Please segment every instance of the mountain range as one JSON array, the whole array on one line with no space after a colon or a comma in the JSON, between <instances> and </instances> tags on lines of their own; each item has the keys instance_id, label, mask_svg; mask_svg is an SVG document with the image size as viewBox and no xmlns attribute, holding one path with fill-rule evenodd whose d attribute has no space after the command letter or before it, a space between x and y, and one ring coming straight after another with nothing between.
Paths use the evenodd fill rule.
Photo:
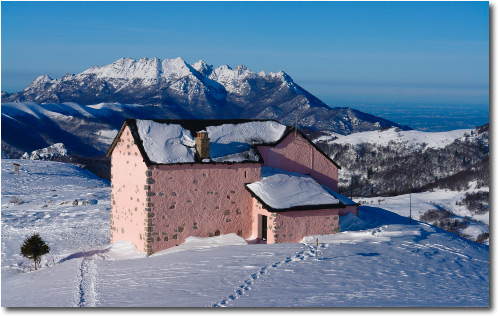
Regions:
<instances>
[{"instance_id":1,"label":"mountain range","mask_svg":"<svg viewBox=\"0 0 498 316\"><path fill-rule=\"evenodd\" d=\"M102 135L108 136L119 127L125 118L190 119L221 119L238 118L275 119L287 125L294 125L297 119L299 127L313 131L330 132L346 135L353 133L390 127L409 128L375 116L346 107L331 108L296 83L284 72L256 73L241 65L233 69L226 64L216 68L201 60L190 65L180 58L173 59L143 58L137 60L130 58L122 58L109 65L92 67L78 74L66 75L58 79L53 79L46 75L38 77L22 91L15 93L2 92L2 151L16 153L35 150L62 141L69 151L81 155L92 155L104 153L109 140L102 142Z\"/></svg>"}]
</instances>

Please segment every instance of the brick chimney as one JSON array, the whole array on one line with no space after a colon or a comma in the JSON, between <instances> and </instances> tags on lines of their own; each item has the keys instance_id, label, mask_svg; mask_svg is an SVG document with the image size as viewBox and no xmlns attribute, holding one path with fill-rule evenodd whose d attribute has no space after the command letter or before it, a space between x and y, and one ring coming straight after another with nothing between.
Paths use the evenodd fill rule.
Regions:
<instances>
[{"instance_id":1,"label":"brick chimney","mask_svg":"<svg viewBox=\"0 0 498 316\"><path fill-rule=\"evenodd\" d=\"M210 158L210 146L209 148L210 139L208 138L208 134L205 130L197 132L197 137L195 137L196 150L200 158L201 159Z\"/></svg>"}]
</instances>

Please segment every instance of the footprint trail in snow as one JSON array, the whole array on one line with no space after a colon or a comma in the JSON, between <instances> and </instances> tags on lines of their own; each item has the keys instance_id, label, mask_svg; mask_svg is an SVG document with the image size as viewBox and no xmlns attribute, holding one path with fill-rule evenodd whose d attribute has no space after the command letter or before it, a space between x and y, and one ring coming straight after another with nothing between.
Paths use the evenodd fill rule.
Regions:
<instances>
[{"instance_id":1,"label":"footprint trail in snow","mask_svg":"<svg viewBox=\"0 0 498 316\"><path fill-rule=\"evenodd\" d=\"M311 258L315 258L315 246L303 243L309 250L304 250L297 253L291 257L287 257L283 260L268 264L259 269L258 271L253 273L240 284L237 289L234 290L234 293L223 299L221 301L208 306L209 307L226 307L230 302L235 300L239 298L252 289L253 285L262 277L267 274L272 270L277 268L284 264L287 264L292 261L299 261L306 260Z\"/></svg>"}]
</instances>

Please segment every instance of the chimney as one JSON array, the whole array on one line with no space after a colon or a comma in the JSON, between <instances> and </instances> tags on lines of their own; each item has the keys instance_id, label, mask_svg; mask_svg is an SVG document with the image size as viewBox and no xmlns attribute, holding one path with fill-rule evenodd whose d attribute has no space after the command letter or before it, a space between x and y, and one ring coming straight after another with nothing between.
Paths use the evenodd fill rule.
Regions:
<instances>
[{"instance_id":1,"label":"chimney","mask_svg":"<svg viewBox=\"0 0 498 316\"><path fill-rule=\"evenodd\" d=\"M210 158L210 149L209 145L210 139L208 138L208 134L205 130L197 132L197 137L195 137L196 150L201 160L206 158Z\"/></svg>"}]
</instances>

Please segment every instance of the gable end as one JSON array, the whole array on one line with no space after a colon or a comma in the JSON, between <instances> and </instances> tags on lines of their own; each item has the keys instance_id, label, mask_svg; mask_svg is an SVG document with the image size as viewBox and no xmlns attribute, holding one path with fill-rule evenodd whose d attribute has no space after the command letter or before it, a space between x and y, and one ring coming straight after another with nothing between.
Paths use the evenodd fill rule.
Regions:
<instances>
[{"instance_id":1,"label":"gable end","mask_svg":"<svg viewBox=\"0 0 498 316\"><path fill-rule=\"evenodd\" d=\"M136 144L145 164L148 166L153 165L149 158L143 146L143 143L141 139L138 134L138 130L134 119L126 119L123 123L119 131L115 137L109 149L106 154L107 158L111 156L114 149L119 141L124 130L127 126L129 128L135 144Z\"/></svg>"},{"instance_id":2,"label":"gable end","mask_svg":"<svg viewBox=\"0 0 498 316\"><path fill-rule=\"evenodd\" d=\"M297 134L298 134L313 147L322 155L328 160L335 165L338 169L343 169L322 150L306 136L303 132L298 129L297 130ZM276 146L286 139L288 135L295 132L297 128L293 127L287 127L287 129L284 133L283 135L277 142L269 144L261 144L261 146L269 146L274 147Z\"/></svg>"}]
</instances>

